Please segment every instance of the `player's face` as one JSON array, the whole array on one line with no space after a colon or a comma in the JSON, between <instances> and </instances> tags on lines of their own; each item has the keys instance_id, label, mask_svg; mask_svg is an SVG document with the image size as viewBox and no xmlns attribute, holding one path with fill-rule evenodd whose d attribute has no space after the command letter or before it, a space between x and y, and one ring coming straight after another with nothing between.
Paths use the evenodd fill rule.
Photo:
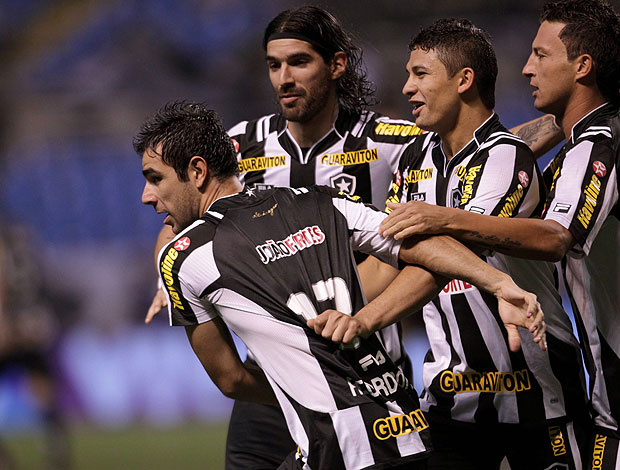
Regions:
<instances>
[{"instance_id":1,"label":"player's face","mask_svg":"<svg viewBox=\"0 0 620 470\"><path fill-rule=\"evenodd\" d=\"M152 205L157 213L168 213L163 222L171 226L174 233L179 233L200 217L200 194L190 181L184 182L179 179L173 167L166 164L161 160L160 152L161 146L158 146L157 150L147 149L142 158L142 172L146 181L142 196L143 204Z\"/></svg>"},{"instance_id":2,"label":"player's face","mask_svg":"<svg viewBox=\"0 0 620 470\"><path fill-rule=\"evenodd\" d=\"M436 132L440 134L450 131L456 124L460 100L458 90L458 74L453 77L449 77L446 69L434 50L424 51L418 48L411 50L409 60L406 66L408 77L402 91L413 106L412 114L415 119L417 125L423 129Z\"/></svg>"},{"instance_id":3,"label":"player's face","mask_svg":"<svg viewBox=\"0 0 620 470\"><path fill-rule=\"evenodd\" d=\"M523 69L522 73L530 79L530 85L535 88L532 94L534 98L534 105L538 110L555 115L563 114L575 83L575 76L574 63L568 60L566 48L559 35L565 24L557 22L545 22L541 24L532 44L532 51Z\"/></svg>"},{"instance_id":4,"label":"player's face","mask_svg":"<svg viewBox=\"0 0 620 470\"><path fill-rule=\"evenodd\" d=\"M283 115L289 121L305 123L309 121L319 113L327 103L331 93L335 93L335 83L332 79L329 66L310 44L304 41L295 39L278 39L268 42L266 61L268 66L270 79Z\"/></svg>"}]
</instances>

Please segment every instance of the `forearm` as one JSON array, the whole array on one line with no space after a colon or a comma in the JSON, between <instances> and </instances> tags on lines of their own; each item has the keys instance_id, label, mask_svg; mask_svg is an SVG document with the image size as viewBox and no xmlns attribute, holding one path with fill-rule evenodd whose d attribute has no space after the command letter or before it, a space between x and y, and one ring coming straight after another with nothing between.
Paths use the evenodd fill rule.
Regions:
<instances>
[{"instance_id":1,"label":"forearm","mask_svg":"<svg viewBox=\"0 0 620 470\"><path fill-rule=\"evenodd\" d=\"M422 267L412 265L404 268L385 289L363 308L356 313L355 318L363 324L367 334L374 332L399 321L420 309L437 295L448 280L439 275L431 273Z\"/></svg>"},{"instance_id":2,"label":"forearm","mask_svg":"<svg viewBox=\"0 0 620 470\"><path fill-rule=\"evenodd\" d=\"M550 115L543 116L510 129L512 133L522 138L532 150L537 159L563 140L564 136L560 127L556 125L554 117Z\"/></svg>"},{"instance_id":3,"label":"forearm","mask_svg":"<svg viewBox=\"0 0 620 470\"><path fill-rule=\"evenodd\" d=\"M371 301L379 295L399 274L399 270L379 260L373 256L368 256L363 262L358 265L358 270L360 279L364 293L368 301Z\"/></svg>"},{"instance_id":4,"label":"forearm","mask_svg":"<svg viewBox=\"0 0 620 470\"><path fill-rule=\"evenodd\" d=\"M550 261L559 261L575 242L569 231L553 220L548 220L529 218L507 218L493 217L476 214L466 211L453 211L447 222L445 233L465 243L470 243L488 248L495 251L518 257Z\"/></svg>"},{"instance_id":5,"label":"forearm","mask_svg":"<svg viewBox=\"0 0 620 470\"><path fill-rule=\"evenodd\" d=\"M276 404L277 400L269 383L261 369L243 364L238 355L231 335L223 321L219 317L208 322L193 326L186 327L187 336L194 351L208 375L225 396L230 398L267 404Z\"/></svg>"},{"instance_id":6,"label":"forearm","mask_svg":"<svg viewBox=\"0 0 620 470\"><path fill-rule=\"evenodd\" d=\"M462 244L450 236L431 236L426 238L416 237L409 237L404 241L400 251L400 258L407 263L421 265L434 273L450 279L459 279L470 283L493 294L497 294L503 284L510 279L508 275L490 266Z\"/></svg>"}]
</instances>

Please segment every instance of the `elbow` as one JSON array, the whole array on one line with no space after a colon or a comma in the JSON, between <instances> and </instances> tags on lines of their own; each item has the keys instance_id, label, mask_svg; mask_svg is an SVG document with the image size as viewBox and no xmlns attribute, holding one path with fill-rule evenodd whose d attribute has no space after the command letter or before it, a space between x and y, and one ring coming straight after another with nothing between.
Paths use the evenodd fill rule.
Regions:
<instances>
[{"instance_id":1,"label":"elbow","mask_svg":"<svg viewBox=\"0 0 620 470\"><path fill-rule=\"evenodd\" d=\"M225 377L214 382L223 395L231 399L239 399L242 394L242 386L241 382L231 377Z\"/></svg>"},{"instance_id":2,"label":"elbow","mask_svg":"<svg viewBox=\"0 0 620 470\"><path fill-rule=\"evenodd\" d=\"M546 241L544 250L546 261L557 262L561 260L575 243L575 240L572 234L566 229L558 224L556 224L557 226L553 233L545 237Z\"/></svg>"}]
</instances>

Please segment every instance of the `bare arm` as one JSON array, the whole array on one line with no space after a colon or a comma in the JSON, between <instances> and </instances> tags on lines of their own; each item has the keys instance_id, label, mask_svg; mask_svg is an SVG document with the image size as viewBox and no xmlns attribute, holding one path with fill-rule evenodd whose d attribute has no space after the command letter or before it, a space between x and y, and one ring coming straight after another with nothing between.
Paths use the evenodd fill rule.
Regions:
<instances>
[{"instance_id":1,"label":"bare arm","mask_svg":"<svg viewBox=\"0 0 620 470\"><path fill-rule=\"evenodd\" d=\"M575 239L569 231L553 220L491 217L453 208L433 206L417 201L411 201L405 204L387 204L393 211L381 224L381 234L399 239L414 235L444 233L464 242L486 247L496 251L519 257L551 261L559 261L575 243Z\"/></svg>"},{"instance_id":2,"label":"bare arm","mask_svg":"<svg viewBox=\"0 0 620 470\"><path fill-rule=\"evenodd\" d=\"M400 257L404 261L423 265L437 274L432 274L416 266L406 267L385 291L351 318L333 310L328 310L314 319L308 321L308 325L318 333L335 341L350 342L357 336L367 336L378 329L401 319L405 308L411 309L418 301L420 307L436 295L448 279L455 278L464 280L492 293L497 297L500 315L507 331L510 348L515 352L521 346L517 326L528 328L534 335L542 350L546 349L544 320L536 296L519 288L508 275L488 265L456 240L445 236L434 236L416 240L412 238L406 239L400 251Z\"/></svg>"},{"instance_id":3,"label":"bare arm","mask_svg":"<svg viewBox=\"0 0 620 470\"><path fill-rule=\"evenodd\" d=\"M399 270L379 260L373 256L368 256L363 262L358 265L358 270L360 279L364 293L368 301L372 300L376 297L398 276Z\"/></svg>"},{"instance_id":4,"label":"bare arm","mask_svg":"<svg viewBox=\"0 0 620 470\"><path fill-rule=\"evenodd\" d=\"M244 365L239 357L230 333L221 318L217 317L215 319L199 325L186 327L187 336L194 351L209 376L224 395L230 398L267 404L278 404L273 391L261 369Z\"/></svg>"},{"instance_id":5,"label":"bare arm","mask_svg":"<svg viewBox=\"0 0 620 470\"><path fill-rule=\"evenodd\" d=\"M167 299L164 292L160 287L157 291L147 312L144 323L149 324L152 320L163 308L167 307ZM156 270L158 270L158 254L161 249L175 237L171 227L167 225L164 225L161 230L157 238L154 250L154 258Z\"/></svg>"},{"instance_id":6,"label":"bare arm","mask_svg":"<svg viewBox=\"0 0 620 470\"><path fill-rule=\"evenodd\" d=\"M556 125L553 115L545 115L512 128L510 131L524 140L532 150L537 159L550 150L556 145L560 143L564 138L561 128Z\"/></svg>"}]
</instances>

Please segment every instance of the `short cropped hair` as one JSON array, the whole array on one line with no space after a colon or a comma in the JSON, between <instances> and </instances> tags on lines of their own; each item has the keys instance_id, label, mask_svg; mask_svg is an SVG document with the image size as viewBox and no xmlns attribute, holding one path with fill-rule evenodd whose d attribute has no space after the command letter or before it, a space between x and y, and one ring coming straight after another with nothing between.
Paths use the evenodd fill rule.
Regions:
<instances>
[{"instance_id":1,"label":"short cropped hair","mask_svg":"<svg viewBox=\"0 0 620 470\"><path fill-rule=\"evenodd\" d=\"M490 41L490 37L488 33L477 27L470 21L466 19L441 19L421 30L409 43L409 50L420 49L426 52L432 50L436 52L439 59L446 68L449 77L453 77L458 71L466 67L472 68L474 72L474 81L483 104L489 109L493 109L495 105L495 87L498 71L496 55Z\"/></svg>"},{"instance_id":2,"label":"short cropped hair","mask_svg":"<svg viewBox=\"0 0 620 470\"><path fill-rule=\"evenodd\" d=\"M559 36L566 48L568 60L573 60L580 55L588 54L593 58L596 81L599 90L607 100L617 104L620 100L619 92L620 80L620 20L618 15L608 3L600 0L563 0L548 3L544 5L540 21L556 22L565 24Z\"/></svg>"},{"instance_id":3,"label":"short cropped hair","mask_svg":"<svg viewBox=\"0 0 620 470\"><path fill-rule=\"evenodd\" d=\"M347 65L344 73L337 81L337 93L340 105L347 110L359 112L365 107L377 104L374 96L376 89L373 83L367 79L367 75L362 58L363 52L354 42L351 36L331 13L319 7L313 6L304 6L286 10L277 15L268 25L264 33L263 42L264 50L274 34L288 33L293 37L309 42L313 48L323 59L327 64L331 63L335 54L341 51L345 53L347 58Z\"/></svg>"},{"instance_id":4,"label":"short cropped hair","mask_svg":"<svg viewBox=\"0 0 620 470\"><path fill-rule=\"evenodd\" d=\"M146 120L135 137L133 143L135 151L141 156L148 148L155 150L157 146L161 144L161 157L163 162L173 168L181 181L188 181L188 167L192 156L200 156L204 158L212 175L221 180L231 176L237 176L239 172L235 149L216 112L207 108L204 104L181 101L168 103L152 116Z\"/></svg>"}]
</instances>

